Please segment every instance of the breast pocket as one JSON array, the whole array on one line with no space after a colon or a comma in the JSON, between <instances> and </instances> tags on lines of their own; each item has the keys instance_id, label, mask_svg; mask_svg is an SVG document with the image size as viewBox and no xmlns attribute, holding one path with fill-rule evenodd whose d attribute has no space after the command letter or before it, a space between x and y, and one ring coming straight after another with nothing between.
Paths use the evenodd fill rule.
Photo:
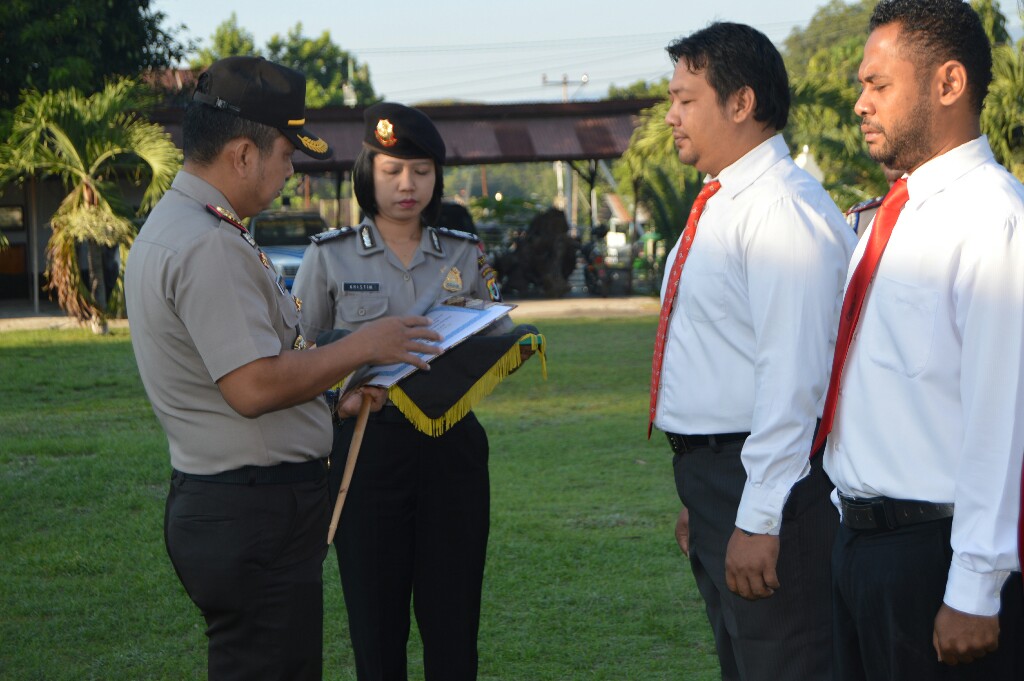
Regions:
<instances>
[{"instance_id":1,"label":"breast pocket","mask_svg":"<svg viewBox=\"0 0 1024 681\"><path fill-rule=\"evenodd\" d=\"M920 374L927 365L932 345L939 297L938 291L897 282L883 277L877 277L869 294L874 311L874 322L877 326L867 339L866 346L868 357L877 365L910 377Z\"/></svg>"},{"instance_id":2,"label":"breast pocket","mask_svg":"<svg viewBox=\"0 0 1024 681\"><path fill-rule=\"evenodd\" d=\"M388 309L388 300L386 295L379 293L372 294L342 295L337 302L337 314L339 319L345 326L356 325L384 316Z\"/></svg>"},{"instance_id":3,"label":"breast pocket","mask_svg":"<svg viewBox=\"0 0 1024 681\"><path fill-rule=\"evenodd\" d=\"M684 264L684 272L681 278L678 295L678 303L691 321L705 323L719 321L726 317L726 290L725 279L726 259L724 254L720 252L703 253L692 253L695 257Z\"/></svg>"}]
</instances>

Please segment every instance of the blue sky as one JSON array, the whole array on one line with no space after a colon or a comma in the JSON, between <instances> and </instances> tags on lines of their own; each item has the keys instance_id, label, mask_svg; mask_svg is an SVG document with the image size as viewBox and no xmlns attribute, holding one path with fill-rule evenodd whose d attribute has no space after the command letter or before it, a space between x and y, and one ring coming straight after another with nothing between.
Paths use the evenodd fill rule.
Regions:
<instances>
[{"instance_id":1,"label":"blue sky","mask_svg":"<svg viewBox=\"0 0 1024 681\"><path fill-rule=\"evenodd\" d=\"M602 97L610 84L627 85L641 79L653 81L669 74L672 68L663 49L668 42L720 19L754 25L780 45L793 28L806 26L814 12L825 0L719 0L698 2L691 0L517 0L492 4L486 0L394 0L386 2L340 0L330 3L315 0L298 3L257 0L154 0L152 7L167 14L166 25L185 24L187 35L208 44L216 27L235 13L240 26L253 34L259 48L275 33L283 35L301 21L303 34L313 38L328 30L334 43L354 54L359 62L368 64L376 93L409 105L428 100L454 98L489 102L562 101L562 78L567 75L569 99ZM1002 0L1003 10L1019 26L1015 4ZM585 73L589 83L579 85Z\"/></svg>"}]
</instances>

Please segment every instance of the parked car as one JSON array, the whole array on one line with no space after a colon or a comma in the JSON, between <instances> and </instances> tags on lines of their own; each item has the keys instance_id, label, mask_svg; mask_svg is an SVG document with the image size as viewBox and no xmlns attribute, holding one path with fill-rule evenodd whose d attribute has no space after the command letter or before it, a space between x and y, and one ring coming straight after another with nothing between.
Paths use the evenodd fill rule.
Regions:
<instances>
[{"instance_id":1,"label":"parked car","mask_svg":"<svg viewBox=\"0 0 1024 681\"><path fill-rule=\"evenodd\" d=\"M328 230L326 223L318 213L276 209L264 211L252 217L249 223L248 229L263 251L267 254L276 270L284 279L286 287L290 290L306 248L310 245L309 237Z\"/></svg>"}]
</instances>

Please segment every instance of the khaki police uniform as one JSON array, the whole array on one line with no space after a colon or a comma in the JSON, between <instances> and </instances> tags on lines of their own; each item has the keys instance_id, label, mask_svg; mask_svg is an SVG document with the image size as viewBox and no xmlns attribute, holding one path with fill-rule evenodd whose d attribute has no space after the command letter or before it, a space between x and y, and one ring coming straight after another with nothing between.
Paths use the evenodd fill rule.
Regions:
<instances>
[{"instance_id":1,"label":"khaki police uniform","mask_svg":"<svg viewBox=\"0 0 1024 681\"><path fill-rule=\"evenodd\" d=\"M173 472L165 523L166 548L183 584L208 621L210 678L320 678L321 575L329 513L324 461L331 447L330 414L322 398L253 418L242 417L227 404L215 381L241 366L294 348L299 336L297 302L280 284L269 262L235 218L223 194L201 179L182 170L141 230L131 250L126 269L126 298L137 365L155 413L167 435ZM222 216L207 206L223 208Z\"/></svg>"},{"instance_id":2,"label":"khaki police uniform","mask_svg":"<svg viewBox=\"0 0 1024 681\"><path fill-rule=\"evenodd\" d=\"M335 543L359 680L407 679L406 657L412 597L424 649L426 680L459 681L477 678L476 643L489 520L488 442L484 430L472 412L438 438L417 431L394 406L386 406L368 421L359 462L351 483ZM488 266L476 235L425 226L417 252L407 266L387 247L371 218L356 226L315 236L297 273L292 290L303 299L302 330L310 339L333 328L356 330L363 323L386 316L403 315L423 296L463 295L482 299L501 299L492 269ZM337 425L330 477L332 496L336 494L353 432L354 418Z\"/></svg>"},{"instance_id":3,"label":"khaki police uniform","mask_svg":"<svg viewBox=\"0 0 1024 681\"><path fill-rule=\"evenodd\" d=\"M405 316L424 291L435 291L438 300L451 295L464 295L471 298L496 300L500 298L494 270L490 267L475 235L463 232L433 227L424 228L419 247L408 267L386 246L372 219L367 218L358 226L324 232L314 237L296 277L292 290L303 300L302 327L305 336L311 339L334 328L354 330L364 323L385 316Z\"/></svg>"}]
</instances>

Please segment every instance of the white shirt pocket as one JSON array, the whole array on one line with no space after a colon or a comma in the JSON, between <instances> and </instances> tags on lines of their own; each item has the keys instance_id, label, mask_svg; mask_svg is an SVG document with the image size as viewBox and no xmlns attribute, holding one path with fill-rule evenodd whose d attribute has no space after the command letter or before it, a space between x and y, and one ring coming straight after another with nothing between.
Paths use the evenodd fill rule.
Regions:
<instances>
[{"instance_id":1,"label":"white shirt pocket","mask_svg":"<svg viewBox=\"0 0 1024 681\"><path fill-rule=\"evenodd\" d=\"M678 292L678 301L688 318L695 322L705 323L718 321L727 318L725 269L726 257L721 251L706 249L698 253L692 253L684 265Z\"/></svg>"},{"instance_id":2,"label":"white shirt pocket","mask_svg":"<svg viewBox=\"0 0 1024 681\"><path fill-rule=\"evenodd\" d=\"M921 373L927 365L934 336L939 294L936 290L906 284L882 277L877 277L868 296L873 311L871 322L870 332L865 338L868 357L879 366L913 378Z\"/></svg>"}]
</instances>

